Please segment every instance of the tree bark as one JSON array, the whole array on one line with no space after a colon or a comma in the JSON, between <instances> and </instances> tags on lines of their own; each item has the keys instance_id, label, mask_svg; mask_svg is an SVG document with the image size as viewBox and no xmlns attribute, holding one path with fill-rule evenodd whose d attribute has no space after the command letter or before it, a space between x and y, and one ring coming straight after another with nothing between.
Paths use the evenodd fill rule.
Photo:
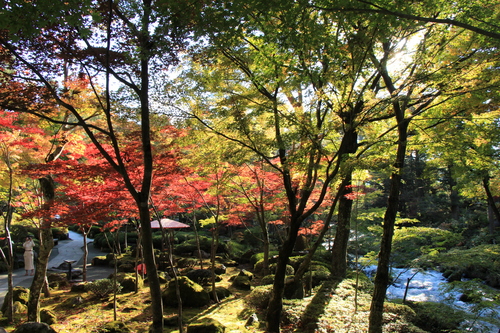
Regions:
<instances>
[{"instance_id":1,"label":"tree bark","mask_svg":"<svg viewBox=\"0 0 500 333\"><path fill-rule=\"evenodd\" d=\"M51 252L54 245L51 228L52 224L50 218L42 218L39 230L39 245L38 259L36 260L35 273L30 289L30 293L27 306L28 308L28 321L40 322L40 298L45 281L48 263ZM39 179L40 185L44 200L43 204L45 209L49 209L55 196L55 185L51 176L47 176Z\"/></svg>"},{"instance_id":2,"label":"tree bark","mask_svg":"<svg viewBox=\"0 0 500 333\"><path fill-rule=\"evenodd\" d=\"M39 239L40 245L38 254L38 258L36 261L36 265L35 273L32 284L31 284L29 297L27 305L28 309L28 321L40 322L40 298L45 283L45 279L47 271L48 262L53 246L53 240L50 222L45 222L39 231Z\"/></svg>"},{"instance_id":3,"label":"tree bark","mask_svg":"<svg viewBox=\"0 0 500 333\"><path fill-rule=\"evenodd\" d=\"M351 214L353 202L352 198L345 197L349 194L352 194L352 173L348 172L344 179L345 186L343 190L343 194L339 198L338 217L337 227L332 252L332 274L334 278L345 278L347 271L347 250L349 239Z\"/></svg>"},{"instance_id":4,"label":"tree bark","mask_svg":"<svg viewBox=\"0 0 500 333\"><path fill-rule=\"evenodd\" d=\"M291 255L295 244L299 228L301 223L296 218L291 221L289 233L280 250L276 269L272 295L268 307L268 311L266 317L267 325L266 332L271 333L280 333L280 326L282 306L282 302L285 286L286 266Z\"/></svg>"},{"instance_id":5,"label":"tree bark","mask_svg":"<svg viewBox=\"0 0 500 333\"><path fill-rule=\"evenodd\" d=\"M144 255L144 262L146 266L150 291L151 301L151 309L153 318L152 327L152 333L162 333L163 329L163 304L162 299L161 286L158 275L154 253L150 219L150 213L148 205L148 198L138 203L142 233L142 247Z\"/></svg>"},{"instance_id":6,"label":"tree bark","mask_svg":"<svg viewBox=\"0 0 500 333\"><path fill-rule=\"evenodd\" d=\"M374 290L370 309L369 322L369 333L382 333L383 317L383 307L386 296L387 288L389 281L389 274L390 258L392 246L392 240L394 232L394 227L398 209L401 183L401 174L403 169L407 143L407 131L409 123L409 119L402 119L398 125L399 138L396 157L395 170L391 176L391 185L389 194L388 203L384 217L383 226L383 234L380 247L380 251L378 257L378 265L374 283Z\"/></svg>"},{"instance_id":7,"label":"tree bark","mask_svg":"<svg viewBox=\"0 0 500 333\"><path fill-rule=\"evenodd\" d=\"M490 219L489 224L489 230L490 234L493 234L495 229L495 219L497 224L500 223L500 211L496 205L495 201L490 189L489 182L490 177L488 176L487 176L483 178L483 186L485 190L487 197L488 205L492 212L494 217L496 217L494 219Z\"/></svg>"}]
</instances>

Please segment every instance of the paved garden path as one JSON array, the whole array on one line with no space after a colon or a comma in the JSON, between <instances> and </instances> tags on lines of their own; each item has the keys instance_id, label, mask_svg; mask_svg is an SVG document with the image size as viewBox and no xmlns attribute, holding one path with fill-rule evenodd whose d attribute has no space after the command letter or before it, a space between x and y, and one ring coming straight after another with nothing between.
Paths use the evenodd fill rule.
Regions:
<instances>
[{"instance_id":1,"label":"paved garden path","mask_svg":"<svg viewBox=\"0 0 500 333\"><path fill-rule=\"evenodd\" d=\"M69 240L58 241L58 245L54 246L51 256L49 260L48 268L57 267L66 260L76 261L73 267L81 269L83 266L83 256L84 252L83 248L84 244L82 235L75 232L69 231ZM99 266L95 267L90 265L92 258L98 255L103 255L103 253L94 248L92 244L88 244L89 253L87 263L87 280L91 281L92 280L108 277L112 272L112 268ZM16 286L30 287L32 282L33 276L25 276L25 270L22 268L13 271L13 285ZM8 289L8 277L7 273L2 273L0 276L0 307L3 301ZM88 243L92 243L92 240L87 239Z\"/></svg>"}]
</instances>

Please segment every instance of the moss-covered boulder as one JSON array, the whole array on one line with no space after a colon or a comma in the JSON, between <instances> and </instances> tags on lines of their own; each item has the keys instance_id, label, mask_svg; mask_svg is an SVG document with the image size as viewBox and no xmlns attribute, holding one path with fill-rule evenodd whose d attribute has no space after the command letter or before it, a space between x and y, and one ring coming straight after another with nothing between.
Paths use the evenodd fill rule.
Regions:
<instances>
[{"instance_id":1,"label":"moss-covered boulder","mask_svg":"<svg viewBox=\"0 0 500 333\"><path fill-rule=\"evenodd\" d=\"M215 274L220 275L225 274L227 270L226 266L223 264L216 264L214 268L214 270Z\"/></svg>"},{"instance_id":2,"label":"moss-covered boulder","mask_svg":"<svg viewBox=\"0 0 500 333\"><path fill-rule=\"evenodd\" d=\"M82 293L86 291L85 287L88 282L80 282L72 285L70 290L72 291L70 292Z\"/></svg>"},{"instance_id":3,"label":"moss-covered boulder","mask_svg":"<svg viewBox=\"0 0 500 333\"><path fill-rule=\"evenodd\" d=\"M202 286L194 282L185 276L182 276L178 278L179 287L183 306L192 307L202 307L210 304L210 297L207 291L204 290ZM171 280L167 285L162 294L163 301L166 306L177 306L176 285L175 280Z\"/></svg>"},{"instance_id":4,"label":"moss-covered boulder","mask_svg":"<svg viewBox=\"0 0 500 333\"><path fill-rule=\"evenodd\" d=\"M243 269L242 269L238 275L238 276L242 276L247 277L250 281L254 278L254 274L251 272L247 270Z\"/></svg>"},{"instance_id":5,"label":"moss-covered boulder","mask_svg":"<svg viewBox=\"0 0 500 333\"><path fill-rule=\"evenodd\" d=\"M433 267L440 266L442 271L446 273L449 279L454 275L458 281L458 277L464 277L472 279L480 279L484 281L490 286L496 288L500 288L500 244L487 244L478 246L469 249L455 248L449 251L426 256L424 260L430 262Z\"/></svg>"},{"instance_id":6,"label":"moss-covered boulder","mask_svg":"<svg viewBox=\"0 0 500 333\"><path fill-rule=\"evenodd\" d=\"M238 289L243 290L251 290L251 282L248 276L240 275L239 275L235 277L232 283L232 286Z\"/></svg>"},{"instance_id":7,"label":"moss-covered boulder","mask_svg":"<svg viewBox=\"0 0 500 333\"><path fill-rule=\"evenodd\" d=\"M27 305L22 303L18 301L14 301L16 302L13 302L13 313L18 314L27 312Z\"/></svg>"},{"instance_id":8,"label":"moss-covered boulder","mask_svg":"<svg viewBox=\"0 0 500 333\"><path fill-rule=\"evenodd\" d=\"M96 256L91 260L92 266L107 266L109 265L109 261L107 260L106 256Z\"/></svg>"},{"instance_id":9,"label":"moss-covered boulder","mask_svg":"<svg viewBox=\"0 0 500 333\"><path fill-rule=\"evenodd\" d=\"M310 266L308 271L304 274L304 278L303 276L305 282L308 287L315 287L319 285L324 281L330 278L331 274L330 270L324 266L323 265L319 265L315 264L317 265L312 265Z\"/></svg>"},{"instance_id":10,"label":"moss-covered boulder","mask_svg":"<svg viewBox=\"0 0 500 333\"><path fill-rule=\"evenodd\" d=\"M54 289L67 287L69 286L69 282L67 278L67 273L50 273L52 274L48 274L47 279L50 287Z\"/></svg>"},{"instance_id":11,"label":"moss-covered boulder","mask_svg":"<svg viewBox=\"0 0 500 333\"><path fill-rule=\"evenodd\" d=\"M13 332L14 333L58 333L53 329L46 323L44 323L28 322L22 324L16 328Z\"/></svg>"},{"instance_id":12,"label":"moss-covered boulder","mask_svg":"<svg viewBox=\"0 0 500 333\"><path fill-rule=\"evenodd\" d=\"M271 296L272 290L272 285L267 285L263 286L258 286L253 289L245 298L245 301L253 307L260 309L266 309L268 305Z\"/></svg>"},{"instance_id":13,"label":"moss-covered boulder","mask_svg":"<svg viewBox=\"0 0 500 333\"><path fill-rule=\"evenodd\" d=\"M51 325L56 324L57 320L57 317L55 313L47 309L42 309L40 312L40 318L41 322Z\"/></svg>"},{"instance_id":14,"label":"moss-covered boulder","mask_svg":"<svg viewBox=\"0 0 500 333\"><path fill-rule=\"evenodd\" d=\"M133 262L124 262L123 264L122 262L118 268L118 272L130 273L134 273L135 271L135 266Z\"/></svg>"},{"instance_id":15,"label":"moss-covered boulder","mask_svg":"<svg viewBox=\"0 0 500 333\"><path fill-rule=\"evenodd\" d=\"M210 318L203 318L197 322L189 324L187 328L187 333L224 333L225 331L225 326L224 326L218 321L214 319Z\"/></svg>"},{"instance_id":16,"label":"moss-covered boulder","mask_svg":"<svg viewBox=\"0 0 500 333\"><path fill-rule=\"evenodd\" d=\"M426 302L409 302L408 304L415 312L413 323L420 328L428 332L432 333L451 332L457 330L464 319L464 314L460 311L456 310L449 306L442 303Z\"/></svg>"},{"instance_id":17,"label":"moss-covered boulder","mask_svg":"<svg viewBox=\"0 0 500 333\"><path fill-rule=\"evenodd\" d=\"M201 285L205 285L210 283L212 278L213 274L211 269L195 269L190 271L185 274L190 280L197 283ZM221 281L221 277L217 275L215 277L215 281Z\"/></svg>"},{"instance_id":18,"label":"moss-covered boulder","mask_svg":"<svg viewBox=\"0 0 500 333\"><path fill-rule=\"evenodd\" d=\"M122 288L121 291L124 292L131 292L135 291L136 281L136 274L134 273L129 273L119 272L121 273L117 273L116 278L117 282L119 283ZM139 274L138 277L138 289L140 289L144 286L144 282L141 276ZM115 278L114 277L114 273L110 278L111 279Z\"/></svg>"},{"instance_id":19,"label":"moss-covered boulder","mask_svg":"<svg viewBox=\"0 0 500 333\"><path fill-rule=\"evenodd\" d=\"M217 297L219 301L228 297L232 295L231 291L226 288L219 286L218 285L215 289L217 296ZM211 291L210 290L209 294L212 300L213 300L213 292Z\"/></svg>"},{"instance_id":20,"label":"moss-covered boulder","mask_svg":"<svg viewBox=\"0 0 500 333\"><path fill-rule=\"evenodd\" d=\"M125 323L120 321L115 321L107 323L104 326L97 330L98 333L127 333L131 332L131 331Z\"/></svg>"},{"instance_id":21,"label":"moss-covered boulder","mask_svg":"<svg viewBox=\"0 0 500 333\"><path fill-rule=\"evenodd\" d=\"M13 288L13 302L18 302L24 305L26 305L28 301L29 297L29 289L28 289L24 287L19 287L19 286ZM1 309L2 313L6 313L5 312L7 308L7 302L6 304L5 300L8 299L9 294L8 292L5 298L4 298L4 302Z\"/></svg>"}]
</instances>

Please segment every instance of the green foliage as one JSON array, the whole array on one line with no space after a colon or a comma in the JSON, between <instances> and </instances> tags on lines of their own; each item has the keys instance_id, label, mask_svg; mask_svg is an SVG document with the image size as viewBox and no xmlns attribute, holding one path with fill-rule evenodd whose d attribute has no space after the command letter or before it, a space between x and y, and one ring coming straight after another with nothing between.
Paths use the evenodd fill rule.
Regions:
<instances>
[{"instance_id":1,"label":"green foliage","mask_svg":"<svg viewBox=\"0 0 500 333\"><path fill-rule=\"evenodd\" d=\"M425 256L425 260L428 260L429 264L435 266L440 266L443 271L452 271L457 272L468 278L477 278L482 280L492 287L500 287L500 245L481 245L470 249L454 248L449 251L432 255Z\"/></svg>"},{"instance_id":2,"label":"green foliage","mask_svg":"<svg viewBox=\"0 0 500 333\"><path fill-rule=\"evenodd\" d=\"M250 261L251 264L254 265L259 261L264 259L264 254L262 251L251 256ZM269 255L269 259L270 258L279 254L279 252L277 251L270 251Z\"/></svg>"},{"instance_id":3,"label":"green foliage","mask_svg":"<svg viewBox=\"0 0 500 333\"><path fill-rule=\"evenodd\" d=\"M500 314L497 309L500 305L500 292L496 289L490 287L486 285L479 280L473 279L474 280L462 281L456 281L442 285L442 292L445 294L455 295L458 291L461 295L460 299L468 304L472 320L480 319L496 326L500 326ZM456 301L453 296L450 296L448 300L451 304Z\"/></svg>"},{"instance_id":4,"label":"green foliage","mask_svg":"<svg viewBox=\"0 0 500 333\"><path fill-rule=\"evenodd\" d=\"M122 288L118 282L111 279L99 279L85 285L85 290L95 295L100 298L104 298L108 296L112 293L116 291L118 294Z\"/></svg>"},{"instance_id":5,"label":"green foliage","mask_svg":"<svg viewBox=\"0 0 500 333\"><path fill-rule=\"evenodd\" d=\"M58 227L56 228L52 228L52 234L53 238L61 240L65 240L68 239L68 228L62 228Z\"/></svg>"},{"instance_id":6,"label":"green foliage","mask_svg":"<svg viewBox=\"0 0 500 333\"><path fill-rule=\"evenodd\" d=\"M192 253L198 250L196 241L195 237L187 240L180 244L176 244L174 247L174 252L176 255L180 255L188 253ZM211 247L211 240L209 237L201 236L199 238L200 245L200 249L208 253L210 253Z\"/></svg>"},{"instance_id":7,"label":"green foliage","mask_svg":"<svg viewBox=\"0 0 500 333\"><path fill-rule=\"evenodd\" d=\"M235 258L235 259L239 258L250 249L250 246L245 243L236 241L234 240L227 240L229 241L225 242L227 250L231 258Z\"/></svg>"},{"instance_id":8,"label":"green foliage","mask_svg":"<svg viewBox=\"0 0 500 333\"><path fill-rule=\"evenodd\" d=\"M435 228L421 227L405 227L395 230L393 240L393 248L391 258L396 265L408 266L412 260L427 254L431 256L450 249L458 244L462 239L461 235L445 230Z\"/></svg>"},{"instance_id":9,"label":"green foliage","mask_svg":"<svg viewBox=\"0 0 500 333\"><path fill-rule=\"evenodd\" d=\"M414 320L414 324L428 332L433 333L438 333L451 332L458 329L465 316L463 312L441 303L427 302L412 302L408 305L414 310L416 315Z\"/></svg>"}]
</instances>

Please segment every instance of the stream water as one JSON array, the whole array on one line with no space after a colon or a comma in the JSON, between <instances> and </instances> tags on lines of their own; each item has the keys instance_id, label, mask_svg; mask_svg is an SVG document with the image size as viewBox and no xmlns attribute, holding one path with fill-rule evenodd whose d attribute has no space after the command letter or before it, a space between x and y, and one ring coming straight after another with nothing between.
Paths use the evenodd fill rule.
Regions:
<instances>
[{"instance_id":1,"label":"stream water","mask_svg":"<svg viewBox=\"0 0 500 333\"><path fill-rule=\"evenodd\" d=\"M389 300L396 299L403 299L406 291L406 300L420 302L427 301L445 303L461 310L464 310L470 313L474 312L473 305L463 302L459 300L461 294L459 291L443 292L443 288L448 282L440 272L431 270L427 271L419 271L415 269L402 269L392 268L392 274L394 280L387 290L387 297ZM500 327L489 323L483 320L478 320L473 322L465 320L462 325L464 332L499 333ZM481 318L493 318L500 319L500 307L484 310L481 314ZM376 266L371 266L363 270L370 276L374 276L376 270ZM406 289L409 280L408 289Z\"/></svg>"}]
</instances>

